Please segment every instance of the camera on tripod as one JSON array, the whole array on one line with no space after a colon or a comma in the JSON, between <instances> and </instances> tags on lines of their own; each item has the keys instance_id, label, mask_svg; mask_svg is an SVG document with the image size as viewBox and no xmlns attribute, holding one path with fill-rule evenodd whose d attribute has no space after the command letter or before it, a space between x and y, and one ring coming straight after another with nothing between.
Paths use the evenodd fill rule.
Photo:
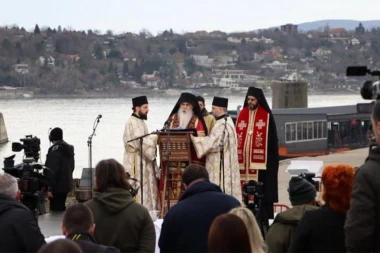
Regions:
<instances>
[{"instance_id":1,"label":"camera on tripod","mask_svg":"<svg viewBox=\"0 0 380 253\"><path fill-rule=\"evenodd\" d=\"M258 182L254 180L249 180L244 183L242 189L243 194L244 198L243 201L247 208L252 211L256 219L263 237L264 239L269 228L269 222L262 208L262 200L264 197L264 185L262 182ZM253 199L253 204L252 201L252 197Z\"/></svg>"},{"instance_id":2,"label":"camera on tripod","mask_svg":"<svg viewBox=\"0 0 380 253\"><path fill-rule=\"evenodd\" d=\"M253 196L258 198L262 198L264 196L263 191L263 184L262 182L258 182L253 180L248 180L250 181L246 181L243 185L243 192L244 196Z\"/></svg>"},{"instance_id":3,"label":"camera on tripod","mask_svg":"<svg viewBox=\"0 0 380 253\"><path fill-rule=\"evenodd\" d=\"M26 135L26 138L19 139L22 143L12 143L12 152L19 152L24 149L24 154L25 156L22 163L15 165L14 162L15 155L13 155L4 159L4 166L3 170L7 173L17 178L19 189L22 195L21 202L33 211L38 210L39 213L43 213L44 208L40 207L41 198L43 198L41 191L43 187L51 185L52 181L44 175L44 171L48 168L37 162L40 156L40 139L31 135Z\"/></svg>"}]
</instances>

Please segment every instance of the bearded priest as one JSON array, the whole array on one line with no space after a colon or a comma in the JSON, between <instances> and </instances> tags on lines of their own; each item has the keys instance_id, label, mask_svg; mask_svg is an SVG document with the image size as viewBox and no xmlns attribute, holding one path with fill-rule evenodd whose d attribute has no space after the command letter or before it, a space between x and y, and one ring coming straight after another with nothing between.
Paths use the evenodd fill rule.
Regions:
<instances>
[{"instance_id":1,"label":"bearded priest","mask_svg":"<svg viewBox=\"0 0 380 253\"><path fill-rule=\"evenodd\" d=\"M155 170L157 166L156 163L157 135L148 135L143 138L142 152L143 172L143 183L140 179L140 140L137 140L127 143L130 140L149 133L146 123L145 123L149 109L148 101L146 96L132 98L133 109L132 107L133 112L126 124L123 138L125 150L124 157L124 165L126 172L130 174L131 177L140 181L140 184L143 184L143 205L149 210L159 210L160 204L158 197L158 188L156 174ZM141 195L139 192L136 197L136 201L141 202Z\"/></svg>"},{"instance_id":2,"label":"bearded priest","mask_svg":"<svg viewBox=\"0 0 380 253\"><path fill-rule=\"evenodd\" d=\"M196 129L198 136L207 136L208 132L206 125L197 100L196 96L190 93L182 93L180 97L172 111L169 117L170 125L170 129L176 128L189 129Z\"/></svg>"},{"instance_id":3,"label":"bearded priest","mask_svg":"<svg viewBox=\"0 0 380 253\"><path fill-rule=\"evenodd\" d=\"M212 104L212 113L216 120L216 122L208 137L197 137L191 136L192 141L199 159L204 156L206 157L206 168L209 174L210 181L220 186L224 193L231 195L241 202L242 200L242 193L241 191L239 167L237 153L237 143L235 126L231 118L227 115L228 99L221 97L214 97ZM221 157L221 147L223 147L223 152ZM221 158L223 163L221 165Z\"/></svg>"},{"instance_id":4,"label":"bearded priest","mask_svg":"<svg viewBox=\"0 0 380 253\"><path fill-rule=\"evenodd\" d=\"M175 129L195 129L197 136L208 136L208 131L196 97L196 96L190 93L182 93L180 97L169 116L165 124L164 128ZM184 188L182 184L182 175L189 161L184 161L182 162L170 162L168 167L169 171L167 176L167 167L164 161L162 164L161 168L160 185L159 187L161 194L162 201L166 193L163 192L166 179L168 177L170 182L169 190L170 202L175 204L184 191ZM190 148L192 163L193 164L205 165L205 158L198 159L194 148L191 144Z\"/></svg>"},{"instance_id":5,"label":"bearded priest","mask_svg":"<svg viewBox=\"0 0 380 253\"><path fill-rule=\"evenodd\" d=\"M273 203L278 202L278 169L279 165L278 142L277 131L275 121L272 113L266 100L262 89L253 87L249 87L247 94L245 98L244 105L237 118L236 124L238 157L241 181L242 185L245 181L252 180L263 183L263 192L264 196L262 200L263 215L266 215L263 220L273 219Z\"/></svg>"}]
</instances>

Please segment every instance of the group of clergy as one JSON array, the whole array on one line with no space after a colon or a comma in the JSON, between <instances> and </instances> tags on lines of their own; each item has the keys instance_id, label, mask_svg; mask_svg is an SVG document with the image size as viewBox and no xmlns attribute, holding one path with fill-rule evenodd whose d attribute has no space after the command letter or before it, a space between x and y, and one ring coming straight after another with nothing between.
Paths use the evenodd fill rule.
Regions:
<instances>
[{"instance_id":1,"label":"group of clergy","mask_svg":"<svg viewBox=\"0 0 380 253\"><path fill-rule=\"evenodd\" d=\"M192 144L192 163L204 165L209 173L210 181L220 186L223 192L233 196L242 202L243 197L242 186L248 179L263 183L263 190L262 209L268 219L273 218L273 203L278 202L278 179L277 179L279 163L277 131L273 115L262 90L255 87L249 87L244 102L244 106L237 116L236 125L228 114L228 99L223 97L213 97L211 114L204 108L204 99L189 93L182 93L179 99L165 123L165 128L172 129L191 129L197 133L191 136ZM156 155L158 135L147 135L142 142L132 139L149 134L145 121L149 110L147 96L132 98L133 112L126 124L123 138L125 147L124 166L128 174L140 181L140 170L142 161L142 173L143 205L150 210L159 210L162 201L159 192L165 179L158 169L156 161ZM141 194L137 194L136 200L141 202ZM140 159L140 151L142 151L142 159ZM161 180L157 180L161 176Z\"/></svg>"}]
</instances>

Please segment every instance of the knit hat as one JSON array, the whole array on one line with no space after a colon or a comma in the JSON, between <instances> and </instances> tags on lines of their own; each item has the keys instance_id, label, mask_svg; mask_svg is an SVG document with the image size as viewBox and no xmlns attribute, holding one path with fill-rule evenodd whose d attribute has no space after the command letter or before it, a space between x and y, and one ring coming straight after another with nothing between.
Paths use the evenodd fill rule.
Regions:
<instances>
[{"instance_id":1,"label":"knit hat","mask_svg":"<svg viewBox=\"0 0 380 253\"><path fill-rule=\"evenodd\" d=\"M291 202L292 206L306 204L314 200L316 196L316 190L315 186L306 180L300 177L292 177L290 181L289 182L289 186L288 190L290 202Z\"/></svg>"}]
</instances>

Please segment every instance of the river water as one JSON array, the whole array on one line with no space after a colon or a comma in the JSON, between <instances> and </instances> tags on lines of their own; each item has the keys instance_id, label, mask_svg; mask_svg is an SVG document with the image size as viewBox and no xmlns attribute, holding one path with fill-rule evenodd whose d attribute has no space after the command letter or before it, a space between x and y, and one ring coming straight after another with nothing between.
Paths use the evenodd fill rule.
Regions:
<instances>
[{"instance_id":1,"label":"river water","mask_svg":"<svg viewBox=\"0 0 380 253\"><path fill-rule=\"evenodd\" d=\"M16 164L22 161L23 152L13 153L11 149L11 142L17 142L26 135L33 135L41 139L41 162L45 162L47 151L49 147L48 133L49 128L60 127L64 130L64 140L73 145L75 149L76 168L74 172L74 178L80 178L81 170L89 166L87 141L92 132L94 122L98 114L102 115L92 143L93 168L99 160L110 158L114 158L122 163L123 159L124 146L122 138L125 124L132 112L132 104L131 99L123 98L98 99L32 99L10 100L0 100L0 110L3 114L10 142L0 146L0 157L1 161L12 154L16 154ZM149 131L160 129L176 103L178 97L148 97L150 108L147 124ZM309 95L309 107L315 107L341 105L348 105L366 101L359 95ZM235 109L244 102L244 97L233 97L229 96L229 110ZM207 109L211 109L212 97L205 97ZM267 102L271 105L272 101L269 97Z\"/></svg>"}]
</instances>

